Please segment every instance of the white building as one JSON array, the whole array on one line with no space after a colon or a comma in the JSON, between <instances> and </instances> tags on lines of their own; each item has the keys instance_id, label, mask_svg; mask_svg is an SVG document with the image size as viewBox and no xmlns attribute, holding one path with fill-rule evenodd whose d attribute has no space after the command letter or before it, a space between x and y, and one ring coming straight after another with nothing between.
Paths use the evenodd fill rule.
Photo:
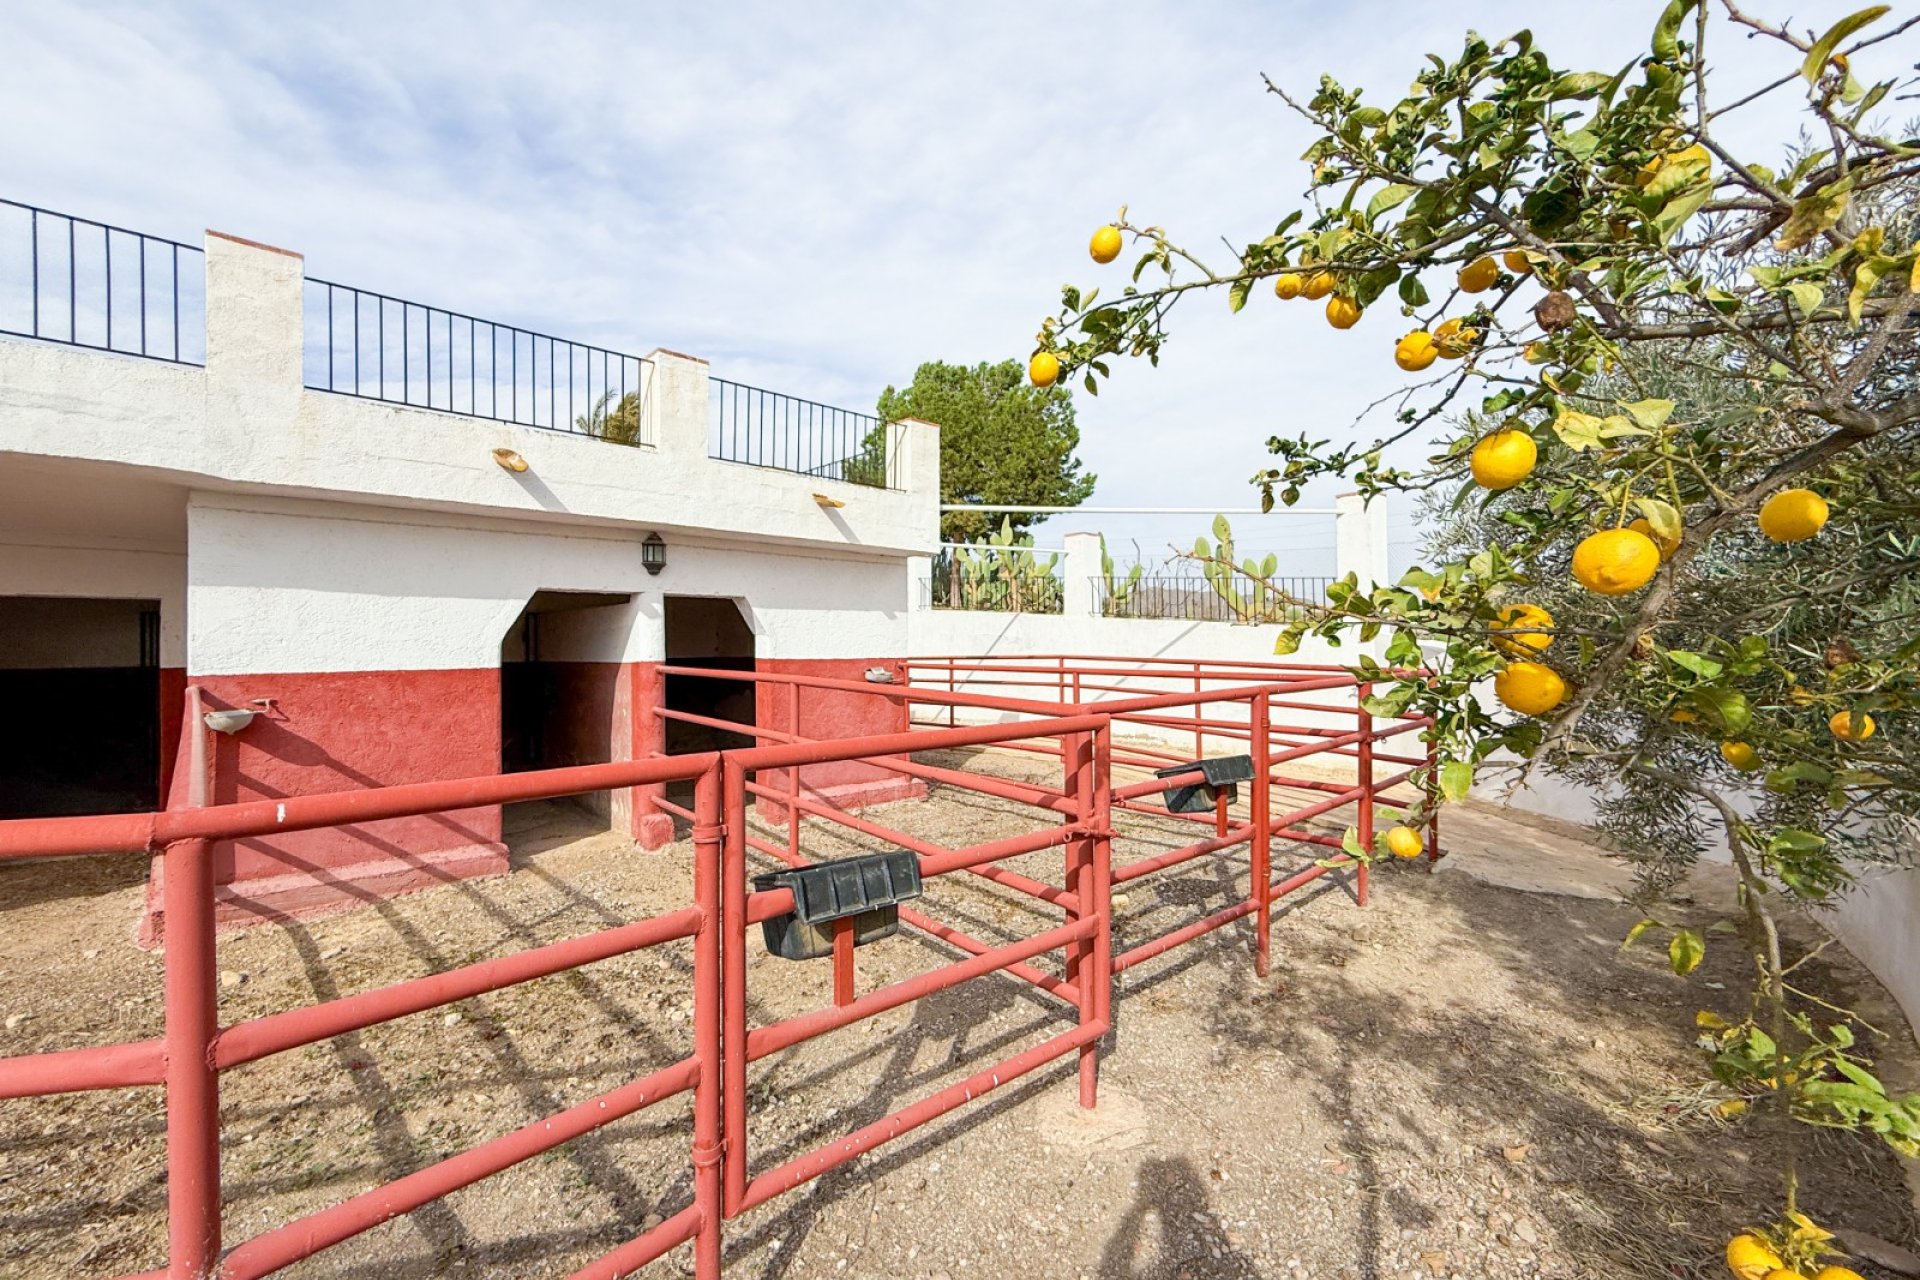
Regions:
<instances>
[{"instance_id":1,"label":"white building","mask_svg":"<svg viewBox=\"0 0 1920 1280\"><path fill-rule=\"evenodd\" d=\"M215 740L214 802L639 757L673 747L658 704L780 728L792 714L785 698L708 680L661 677L666 662L861 677L907 656L911 567L937 543L938 437L927 423L897 425L711 379L706 361L666 351L623 355L306 279L300 255L210 232L203 250L6 205L7 303L0 340L0 676L24 733L0 766L0 818L149 808L184 797L180 739L185 687L199 685L209 705L258 711L244 731ZM294 913L505 867L498 808L243 842L221 865L223 919ZM804 732L820 736L904 727L881 701L811 689L799 701ZM671 821L642 794L607 796L609 817L646 846L667 840ZM807 785L850 802L886 795L898 783L853 765L812 774ZM651 536L665 566L645 564Z\"/></svg>"}]
</instances>

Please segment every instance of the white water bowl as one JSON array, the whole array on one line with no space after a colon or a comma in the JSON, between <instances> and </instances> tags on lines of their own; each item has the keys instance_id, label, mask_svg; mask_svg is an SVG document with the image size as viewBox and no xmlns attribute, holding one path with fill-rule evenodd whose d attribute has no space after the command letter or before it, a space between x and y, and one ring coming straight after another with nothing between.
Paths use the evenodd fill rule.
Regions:
<instances>
[{"instance_id":1,"label":"white water bowl","mask_svg":"<svg viewBox=\"0 0 1920 1280\"><path fill-rule=\"evenodd\" d=\"M217 733L229 735L238 733L249 726L258 713L252 709L223 709L206 712L202 718L207 728Z\"/></svg>"}]
</instances>

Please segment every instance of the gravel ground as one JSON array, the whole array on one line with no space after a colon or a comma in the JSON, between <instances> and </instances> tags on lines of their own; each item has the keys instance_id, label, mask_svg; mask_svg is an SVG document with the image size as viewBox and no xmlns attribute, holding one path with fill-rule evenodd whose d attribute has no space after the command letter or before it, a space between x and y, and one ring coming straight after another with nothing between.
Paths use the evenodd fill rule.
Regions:
<instances>
[{"instance_id":1,"label":"gravel ground","mask_svg":"<svg viewBox=\"0 0 1920 1280\"><path fill-rule=\"evenodd\" d=\"M728 1274L767 1280L853 1277L1068 1276L1161 1280L1259 1277L1710 1277L1726 1236L1772 1211L1772 1142L1716 1121L1689 1038L1696 1008L1730 1011L1743 974L1733 947L1717 947L1693 980L1672 978L1656 949L1616 950L1636 913L1615 903L1398 865L1376 874L1374 905L1358 910L1344 881L1327 881L1286 901L1275 928L1273 975L1253 977L1244 922L1121 975L1097 1111L1078 1109L1071 1062L1056 1063L729 1224ZM650 1071L687 1051L685 944L611 961L271 1058L223 1077L228 1240L237 1241ZM691 848L641 854L556 805L510 813L516 871L301 924L249 930L221 939L222 1019L247 1017L586 932L685 902ZM309 1277L560 1276L686 1202L686 1107L668 1102L373 1231L284 1273ZM164 1242L162 1100L155 1089L0 1103L0 1276L106 1276L160 1265ZM769 1058L752 1071L751 1167L760 1172L1066 1028L1071 1021L1024 983L997 975L945 992ZM0 874L0 1054L40 1051L158 1034L160 960L131 945L145 868L122 859L19 865ZM1899 1164L1876 1145L1816 1135L1803 1157L1804 1199L1826 1221L1913 1247L1920 1231ZM1131 885L1115 913L1122 946L1227 904L1245 890L1244 862L1215 858ZM1030 829L1032 818L1001 802L946 790L867 815L952 845ZM973 877L930 884L927 912L985 938L1019 938L1057 919ZM1893 1079L1913 1078L1912 1036L1866 973L1835 947L1801 972L1823 997L1876 1010ZM749 977L753 1020L772 1021L828 1002L828 967L767 958L754 942ZM1470 822L1473 861L1566 858L1567 839L1483 813ZM954 954L907 934L860 952L861 990L926 969ZM1187 827L1128 817L1123 858L1193 838ZM1032 775L1032 759L974 752L969 767ZM808 825L808 851L833 857L863 846ZM1017 860L1029 874L1059 876L1054 853ZM690 1269L683 1249L651 1269L662 1276Z\"/></svg>"}]
</instances>

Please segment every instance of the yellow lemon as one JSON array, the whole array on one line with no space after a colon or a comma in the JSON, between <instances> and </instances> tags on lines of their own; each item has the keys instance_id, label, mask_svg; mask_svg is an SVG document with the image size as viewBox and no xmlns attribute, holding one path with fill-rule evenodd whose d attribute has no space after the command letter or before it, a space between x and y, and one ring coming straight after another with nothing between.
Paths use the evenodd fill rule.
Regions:
<instances>
[{"instance_id":1,"label":"yellow lemon","mask_svg":"<svg viewBox=\"0 0 1920 1280\"><path fill-rule=\"evenodd\" d=\"M1306 288L1306 278L1297 272L1285 272L1275 278L1274 292L1281 300L1290 300L1300 297Z\"/></svg>"},{"instance_id":2,"label":"yellow lemon","mask_svg":"<svg viewBox=\"0 0 1920 1280\"><path fill-rule=\"evenodd\" d=\"M1758 524L1763 534L1774 542L1789 543L1809 539L1819 533L1829 517L1829 506L1819 495L1808 489L1799 488L1782 491L1769 498L1758 513Z\"/></svg>"},{"instance_id":3,"label":"yellow lemon","mask_svg":"<svg viewBox=\"0 0 1920 1280\"><path fill-rule=\"evenodd\" d=\"M1337 329L1343 330L1351 328L1361 318L1362 308L1358 303L1343 295L1336 295L1327 299L1325 314L1330 325Z\"/></svg>"},{"instance_id":4,"label":"yellow lemon","mask_svg":"<svg viewBox=\"0 0 1920 1280\"><path fill-rule=\"evenodd\" d=\"M1765 1241L1753 1234L1742 1234L1733 1238L1726 1247L1726 1260L1729 1270L1740 1280L1763 1280L1782 1265L1780 1257Z\"/></svg>"},{"instance_id":5,"label":"yellow lemon","mask_svg":"<svg viewBox=\"0 0 1920 1280\"><path fill-rule=\"evenodd\" d=\"M1386 833L1385 840L1388 849L1394 856L1404 859L1416 858L1424 851L1425 845L1421 832L1414 828L1403 825L1395 825Z\"/></svg>"},{"instance_id":6,"label":"yellow lemon","mask_svg":"<svg viewBox=\"0 0 1920 1280\"><path fill-rule=\"evenodd\" d=\"M1122 235L1117 227L1106 225L1099 228L1093 235L1090 242L1090 255L1096 263L1105 264L1112 262L1121 252L1123 243Z\"/></svg>"},{"instance_id":7,"label":"yellow lemon","mask_svg":"<svg viewBox=\"0 0 1920 1280\"><path fill-rule=\"evenodd\" d=\"M1767 1272L1763 1280L1808 1280L1802 1273L1784 1267Z\"/></svg>"},{"instance_id":8,"label":"yellow lemon","mask_svg":"<svg viewBox=\"0 0 1920 1280\"><path fill-rule=\"evenodd\" d=\"M1572 575L1587 589L1601 595L1623 595L1639 589L1652 578L1660 563L1659 550L1651 538L1631 529L1612 529L1593 534L1579 542L1572 559Z\"/></svg>"},{"instance_id":9,"label":"yellow lemon","mask_svg":"<svg viewBox=\"0 0 1920 1280\"><path fill-rule=\"evenodd\" d=\"M1477 344L1481 335L1478 330L1465 327L1463 319L1453 318L1442 322L1433 332L1434 341L1440 354L1448 359L1456 359L1466 356Z\"/></svg>"},{"instance_id":10,"label":"yellow lemon","mask_svg":"<svg viewBox=\"0 0 1920 1280\"><path fill-rule=\"evenodd\" d=\"M1398 366L1405 371L1418 372L1430 367L1438 357L1438 351L1431 334L1424 330L1416 330L1401 338L1395 348L1395 359Z\"/></svg>"},{"instance_id":11,"label":"yellow lemon","mask_svg":"<svg viewBox=\"0 0 1920 1280\"><path fill-rule=\"evenodd\" d=\"M1528 715L1543 715L1559 705L1566 696L1567 686L1563 678L1551 668L1537 662L1524 661L1511 663L1495 676L1495 693L1500 702L1510 709Z\"/></svg>"},{"instance_id":12,"label":"yellow lemon","mask_svg":"<svg viewBox=\"0 0 1920 1280\"><path fill-rule=\"evenodd\" d=\"M1812 1280L1865 1280L1860 1274L1848 1268L1837 1266L1827 1266L1815 1274Z\"/></svg>"},{"instance_id":13,"label":"yellow lemon","mask_svg":"<svg viewBox=\"0 0 1920 1280\"><path fill-rule=\"evenodd\" d=\"M1760 757L1756 749L1748 743L1737 741L1726 741L1721 744L1720 753L1726 762L1739 771L1749 772L1759 767Z\"/></svg>"},{"instance_id":14,"label":"yellow lemon","mask_svg":"<svg viewBox=\"0 0 1920 1280\"><path fill-rule=\"evenodd\" d=\"M1315 271L1307 277L1304 287L1304 296L1312 300L1319 300L1325 298L1334 291L1336 282L1333 275L1324 271Z\"/></svg>"},{"instance_id":15,"label":"yellow lemon","mask_svg":"<svg viewBox=\"0 0 1920 1280\"><path fill-rule=\"evenodd\" d=\"M1497 648L1514 656L1524 656L1528 651L1539 652L1546 650L1554 641L1550 631L1554 624L1553 616L1545 609L1533 604L1518 604L1502 609L1490 628L1497 633L1494 643ZM1545 628L1549 630L1543 631L1532 628Z\"/></svg>"},{"instance_id":16,"label":"yellow lemon","mask_svg":"<svg viewBox=\"0 0 1920 1280\"><path fill-rule=\"evenodd\" d=\"M1828 723L1830 733L1839 740L1853 742L1863 741L1873 736L1877 726L1872 716L1864 712L1853 712L1843 711L1833 714Z\"/></svg>"},{"instance_id":17,"label":"yellow lemon","mask_svg":"<svg viewBox=\"0 0 1920 1280\"><path fill-rule=\"evenodd\" d=\"M1488 490L1508 490L1526 479L1536 465L1538 450L1532 438L1523 432L1509 429L1496 432L1485 437L1475 445L1470 458L1471 471L1475 482Z\"/></svg>"},{"instance_id":18,"label":"yellow lemon","mask_svg":"<svg viewBox=\"0 0 1920 1280\"><path fill-rule=\"evenodd\" d=\"M1457 276L1458 285L1463 292L1470 293L1482 292L1494 284L1500 273L1499 265L1490 257L1482 257L1460 269Z\"/></svg>"},{"instance_id":19,"label":"yellow lemon","mask_svg":"<svg viewBox=\"0 0 1920 1280\"><path fill-rule=\"evenodd\" d=\"M1033 385L1040 387L1050 386L1058 379L1061 369L1060 362L1054 354L1047 352L1039 352L1032 357L1029 367L1029 376Z\"/></svg>"},{"instance_id":20,"label":"yellow lemon","mask_svg":"<svg viewBox=\"0 0 1920 1280\"><path fill-rule=\"evenodd\" d=\"M1678 548L1679 540L1660 537L1646 519L1642 517L1629 522L1627 528L1641 534L1654 542L1659 552L1660 559L1663 563Z\"/></svg>"},{"instance_id":21,"label":"yellow lemon","mask_svg":"<svg viewBox=\"0 0 1920 1280\"><path fill-rule=\"evenodd\" d=\"M1534 267L1524 251L1517 249L1513 249L1503 252L1502 261L1508 270L1517 275L1523 276L1532 274Z\"/></svg>"}]
</instances>

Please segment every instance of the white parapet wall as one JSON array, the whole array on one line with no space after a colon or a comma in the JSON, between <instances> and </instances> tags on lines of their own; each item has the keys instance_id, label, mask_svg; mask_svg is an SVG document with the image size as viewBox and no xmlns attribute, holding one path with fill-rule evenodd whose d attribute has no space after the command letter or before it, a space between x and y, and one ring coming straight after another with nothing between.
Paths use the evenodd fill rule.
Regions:
<instances>
[{"instance_id":1,"label":"white parapet wall","mask_svg":"<svg viewBox=\"0 0 1920 1280\"><path fill-rule=\"evenodd\" d=\"M203 367L130 357L50 342L0 339L0 453L105 463L204 489L242 488L282 494L572 523L643 524L672 533L711 533L901 556L931 553L937 541L938 429L916 421L888 430L890 489L711 458L707 362L660 349L646 356L644 444L626 448L568 430L545 429L305 387L304 274L301 256L210 232L206 240L206 363ZM505 471L494 459L494 449L511 449L529 464L524 472Z\"/></svg>"}]
</instances>

